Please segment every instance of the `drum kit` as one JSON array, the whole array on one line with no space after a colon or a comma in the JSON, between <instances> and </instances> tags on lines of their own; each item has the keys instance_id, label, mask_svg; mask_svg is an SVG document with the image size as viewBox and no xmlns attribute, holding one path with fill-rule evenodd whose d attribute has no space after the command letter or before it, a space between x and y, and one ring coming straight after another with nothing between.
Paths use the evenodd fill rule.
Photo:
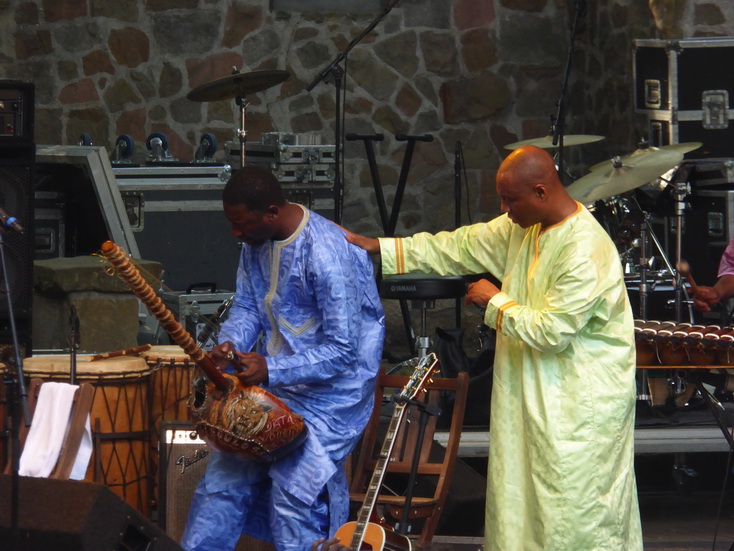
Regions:
<instances>
[{"instance_id":1,"label":"drum kit","mask_svg":"<svg viewBox=\"0 0 734 551\"><path fill-rule=\"evenodd\" d=\"M567 191L572 198L588 207L616 244L624 270L626 287L630 293L639 292L639 311L635 326L637 365L649 368L669 368L669 373L658 369L648 380L648 369L642 369L641 392L638 397L653 405L664 405L670 397L678 407L685 406L696 387L686 383L686 368L717 365L730 366L734 364L734 327L694 325L689 305L690 324L683 321L683 304L690 303L682 279L693 280L681 255L681 232L676 232L675 254L678 261L673 265L653 230L650 211L660 206L654 203L649 211L643 208L646 193L661 196L664 192L676 207L664 214L675 213L674 228L682 228L686 197L689 193L688 184L676 174L685 154L702 146L700 142L642 148L623 156L618 156L591 166L587 174L568 185ZM648 321L648 302L650 290L675 289L675 321ZM524 145L533 145L547 149L555 147L549 137L513 143L505 147L511 150ZM599 140L599 136L566 136L565 143L572 145L588 144ZM663 264L660 270L653 270L653 264L659 257ZM649 251L651 243L657 248L657 257Z\"/></svg>"},{"instance_id":2,"label":"drum kit","mask_svg":"<svg viewBox=\"0 0 734 551\"><path fill-rule=\"evenodd\" d=\"M651 213L643 208L635 191L639 190L661 195L667 187L673 192L668 195L675 198L676 229L682 227L682 218L688 192L687 182L677 182L675 176L676 168L687 153L701 147L701 143L693 142L656 147L640 148L629 154L615 157L591 166L588 173L572 182L566 189L572 198L587 206L608 233L617 246L623 266L628 290L639 291L639 317L647 320L649 291L656 288L657 283L670 283L676 287L676 318L680 320L685 290L681 284L680 276L654 232L651 222ZM548 149L554 147L551 137L547 137L508 144L505 149L513 150L523 145L532 145ZM565 144L582 145L599 141L600 136L590 135L571 135L564 138ZM681 261L681 232L676 232L676 260ZM659 258L662 263L661 269L654 272L653 265ZM649 249L651 244L655 244L657 255L651 255ZM650 285L650 277L656 280Z\"/></svg>"}]
</instances>

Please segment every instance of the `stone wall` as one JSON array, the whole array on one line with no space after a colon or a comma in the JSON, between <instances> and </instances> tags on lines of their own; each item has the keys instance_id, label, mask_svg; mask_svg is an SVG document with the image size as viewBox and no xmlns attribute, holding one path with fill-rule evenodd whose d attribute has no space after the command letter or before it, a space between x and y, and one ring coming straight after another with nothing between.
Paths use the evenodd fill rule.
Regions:
<instances>
[{"instance_id":1,"label":"stone wall","mask_svg":"<svg viewBox=\"0 0 734 551\"><path fill-rule=\"evenodd\" d=\"M173 156L190 162L203 132L213 133L220 145L236 137L239 117L234 100L199 103L188 100L185 94L201 85L226 76L233 70L286 69L292 74L285 83L248 97L248 141L258 141L262 132L319 133L323 143L334 143L336 87L323 81L309 93L304 88L380 13L308 11L309 6L327 7L334 2L281 2L277 5L301 7L303 11L273 11L269 0L117 0L0 0L0 76L36 83L36 144L75 144L83 132L110 150L120 133L134 137L137 150L134 160L144 162L146 137L153 132L165 133ZM434 141L416 146L397 233L452 228L454 223L454 150L460 141L467 169L462 222L481 220L498 212L493 176L509 142L547 135L562 87L576 2L559 0L401 0L366 38L354 47L346 63L345 132L385 134L385 140L377 145L377 159L388 206L392 201L406 145L393 139L396 133L432 134ZM607 136L606 142L564 150L575 177L589 166L612 155L631 152L645 129L631 107L631 42L635 38L734 34L734 8L730 2L691 0L615 0L590 3L580 19L566 105L566 134L591 133ZM346 142L344 223L359 232L381 233L372 183L361 142Z\"/></svg>"},{"instance_id":2,"label":"stone wall","mask_svg":"<svg viewBox=\"0 0 734 551\"><path fill-rule=\"evenodd\" d=\"M386 0L146 0L0 0L0 76L36 84L36 144L76 144L84 132L111 151L119 134L129 134L136 142L135 162L146 162L145 138L155 131L166 135L173 156L190 162L204 132L213 134L221 146L216 159L224 161L223 143L237 138L239 111L234 99L200 103L186 99L187 92L230 74L234 66L243 72L283 68L292 74L284 83L248 97L247 121L248 141L259 141L262 132L316 133L324 143L334 143L336 87L323 81L309 92L305 89L382 11ZM396 234L452 229L455 218L454 154L458 143L463 151L466 171L462 188L461 223L483 220L498 213L500 207L494 191L494 176L510 142L547 135L556 112L566 72L576 0L399 0L374 30L353 48L345 63L344 124L346 133L384 133L385 140L376 144L377 164L388 207L392 204L406 146L395 139L395 134L430 134L434 141L417 143ZM569 178L581 177L590 166L614 155L631 153L646 133L644 119L632 111L632 39L734 35L734 3L727 0L587 0L585 12L579 16L565 106L565 134L600 134L606 140L563 150ZM344 225L370 235L382 235L373 186L362 142L345 142ZM386 301L389 325L387 348L406 346L396 302ZM430 312L429 327L454 325L451 300ZM463 325L471 329L481 320L477 312L464 308Z\"/></svg>"}]
</instances>

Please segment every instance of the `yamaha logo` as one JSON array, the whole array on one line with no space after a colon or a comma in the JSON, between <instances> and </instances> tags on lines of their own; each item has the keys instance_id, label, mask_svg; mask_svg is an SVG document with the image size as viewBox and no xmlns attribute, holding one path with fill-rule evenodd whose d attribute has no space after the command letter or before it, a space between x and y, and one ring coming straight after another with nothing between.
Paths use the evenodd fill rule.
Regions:
<instances>
[{"instance_id":1,"label":"yamaha logo","mask_svg":"<svg viewBox=\"0 0 734 551\"><path fill-rule=\"evenodd\" d=\"M417 286L413 285L391 285L390 287L390 291L393 292L417 292Z\"/></svg>"}]
</instances>

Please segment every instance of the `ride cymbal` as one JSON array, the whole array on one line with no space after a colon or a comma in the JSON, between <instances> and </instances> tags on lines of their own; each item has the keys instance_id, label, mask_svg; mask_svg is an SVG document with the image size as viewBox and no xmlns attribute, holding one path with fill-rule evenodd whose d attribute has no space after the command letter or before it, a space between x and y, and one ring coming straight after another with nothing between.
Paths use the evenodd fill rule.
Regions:
<instances>
[{"instance_id":1,"label":"ride cymbal","mask_svg":"<svg viewBox=\"0 0 734 551\"><path fill-rule=\"evenodd\" d=\"M544 137L520 141L505 145L504 148L509 150L513 150L526 145L532 145L537 147L546 149L557 148L559 145L553 145L553 136L549 135ZM579 145L596 142L604 139L604 136L590 135L566 135L563 139L564 145Z\"/></svg>"},{"instance_id":2,"label":"ride cymbal","mask_svg":"<svg viewBox=\"0 0 734 551\"><path fill-rule=\"evenodd\" d=\"M624 157L616 157L593 166L590 172L567 187L567 191L572 198L582 203L587 204L631 191L653 180L677 165L683 158L683 153L675 148L649 148L638 150Z\"/></svg>"},{"instance_id":3,"label":"ride cymbal","mask_svg":"<svg viewBox=\"0 0 734 551\"><path fill-rule=\"evenodd\" d=\"M290 72L281 70L263 70L244 73L235 73L229 76L202 85L187 93L187 99L194 101L216 101L241 97L265 90L282 82L289 78Z\"/></svg>"},{"instance_id":4,"label":"ride cymbal","mask_svg":"<svg viewBox=\"0 0 734 551\"><path fill-rule=\"evenodd\" d=\"M665 151L673 151L685 154L699 148L703 145L702 142L685 142L687 143L674 144L656 147L651 146L643 149L639 149L623 158L628 158L641 152L650 150L667 152ZM608 166L609 160L594 164L589 170L593 171L599 168L605 168Z\"/></svg>"}]
</instances>

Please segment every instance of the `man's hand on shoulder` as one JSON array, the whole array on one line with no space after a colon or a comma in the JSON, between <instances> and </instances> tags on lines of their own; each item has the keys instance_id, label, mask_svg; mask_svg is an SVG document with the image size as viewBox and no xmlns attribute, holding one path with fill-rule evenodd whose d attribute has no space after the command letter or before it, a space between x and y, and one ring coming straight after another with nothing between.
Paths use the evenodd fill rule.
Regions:
<instances>
[{"instance_id":1,"label":"man's hand on shoulder","mask_svg":"<svg viewBox=\"0 0 734 551\"><path fill-rule=\"evenodd\" d=\"M369 238L352 232L342 227L346 233L345 237L348 242L357 246L363 249L371 255L380 253L380 244L378 239L374 238Z\"/></svg>"}]
</instances>

